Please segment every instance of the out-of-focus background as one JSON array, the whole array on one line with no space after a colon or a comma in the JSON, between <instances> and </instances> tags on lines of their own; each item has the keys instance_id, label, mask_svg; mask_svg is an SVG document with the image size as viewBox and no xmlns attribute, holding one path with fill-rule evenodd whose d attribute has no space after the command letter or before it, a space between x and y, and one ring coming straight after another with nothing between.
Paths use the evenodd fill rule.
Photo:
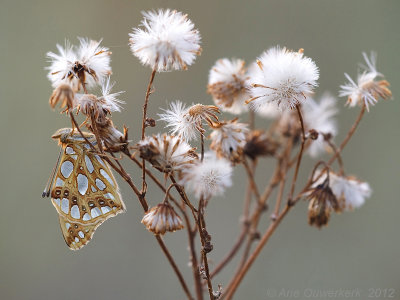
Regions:
<instances>
[{"instance_id":1,"label":"out-of-focus background","mask_svg":"<svg viewBox=\"0 0 400 300\"><path fill-rule=\"evenodd\" d=\"M278 44L294 49L305 48L305 54L315 60L321 71L319 96L327 89L337 96L339 85L345 82L344 71L355 77L358 62L362 62L361 52L375 50L378 54L378 68L392 84L393 100L378 103L366 116L353 140L343 154L347 171L370 183L374 192L361 209L332 217L328 227L318 230L307 225L307 205L302 201L284 221L238 290L236 299L287 299L291 292L300 291L299 299L307 298L307 289L318 291L359 289L361 300L371 295L378 299L384 298L383 289L395 289L394 299L400 299L400 241L399 152L400 106L397 97L399 93L400 1L264 1L258 0L236 1L125 1L121 0L109 1L33 1L1 0L0 5L0 129L1 159L0 176L1 195L0 216L0 299L185 299L176 278L154 239L140 223L142 209L126 184L118 179L128 209L127 213L111 219L101 226L88 246L75 253L66 247L59 228L57 215L49 199L41 199L41 193L58 155L58 147L50 137L55 130L70 124L66 117L49 108L48 99L52 91L44 69L48 64L45 57L46 51L56 51L56 43L63 44L65 39L77 44L77 36L103 39L103 44L112 50L113 80L117 81L115 91L124 90L125 110L112 116L119 128L124 124L130 127L130 137L137 141L141 119L141 108L150 71L131 55L128 45L128 32L141 21L141 10L173 8L187 13L201 33L203 53L188 70L157 75L155 81L156 92L151 96L149 114L154 117L169 100L180 99L187 103L198 102L211 104L212 100L206 93L208 71L215 61L222 57L238 57L250 62L265 49ZM213 237L214 250L210 255L211 261L218 262L234 242L240 227L241 200L245 189L244 171L239 166L234 175L234 186L222 197L213 199L207 216L208 228ZM191 285L192 273L187 264L189 255L186 245L186 231L165 235L166 242ZM335 141L341 141L359 110L344 108L345 99L340 99L339 134ZM214 283L226 284L236 267L230 266L215 279ZM266 181L271 171L271 164L265 163L256 176L260 184ZM151 188L147 198L152 205L158 203L163 197L157 190ZM138 183L140 174L127 162L127 168ZM307 158L303 166L306 171L312 167L312 161ZM266 121L257 118L257 124L260 128ZM261 225L265 228L269 212ZM382 294L369 294L380 289Z\"/></svg>"}]
</instances>

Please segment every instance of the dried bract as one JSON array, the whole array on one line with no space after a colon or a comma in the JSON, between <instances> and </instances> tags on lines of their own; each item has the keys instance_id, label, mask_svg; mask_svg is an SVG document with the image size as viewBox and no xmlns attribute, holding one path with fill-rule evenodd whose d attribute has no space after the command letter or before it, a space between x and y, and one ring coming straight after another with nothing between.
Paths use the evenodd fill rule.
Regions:
<instances>
[{"instance_id":1,"label":"dried bract","mask_svg":"<svg viewBox=\"0 0 400 300\"><path fill-rule=\"evenodd\" d=\"M183 223L181 219L174 209L169 203L165 202L166 203L161 203L154 207L149 210L144 216L140 222L145 225L147 229L155 234L159 234L163 235L167 232L174 232L183 228L184 228Z\"/></svg>"},{"instance_id":2,"label":"dried bract","mask_svg":"<svg viewBox=\"0 0 400 300\"><path fill-rule=\"evenodd\" d=\"M254 160L259 157L264 156L273 156L278 148L280 144L275 140L271 137L269 137L265 131L261 130L253 130L247 134L246 141L244 148L244 154Z\"/></svg>"},{"instance_id":3,"label":"dried bract","mask_svg":"<svg viewBox=\"0 0 400 300\"><path fill-rule=\"evenodd\" d=\"M328 223L330 215L331 210L338 212L340 212L340 207L339 203L336 198L329 186L329 180L325 179L323 183L318 185L311 190L307 198L309 200L308 215L309 224L320 228Z\"/></svg>"},{"instance_id":4,"label":"dried bract","mask_svg":"<svg viewBox=\"0 0 400 300\"><path fill-rule=\"evenodd\" d=\"M62 108L66 107L68 111L72 110L76 105L75 96L74 92L69 84L61 84L56 88L55 88L50 97L49 102L50 106L54 109L57 104L57 103L61 103L60 106Z\"/></svg>"}]
</instances>

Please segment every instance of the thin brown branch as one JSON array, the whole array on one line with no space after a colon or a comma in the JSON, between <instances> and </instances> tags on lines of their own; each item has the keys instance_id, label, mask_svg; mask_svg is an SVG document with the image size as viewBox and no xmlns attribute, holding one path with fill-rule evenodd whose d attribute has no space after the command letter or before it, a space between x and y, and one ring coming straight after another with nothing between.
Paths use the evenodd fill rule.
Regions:
<instances>
[{"instance_id":1,"label":"thin brown branch","mask_svg":"<svg viewBox=\"0 0 400 300\"><path fill-rule=\"evenodd\" d=\"M226 290L227 292L225 298L226 300L230 300L233 296L244 277L254 262L269 239L275 231L278 226L282 220L290 210L291 206L286 205L279 216L277 217L276 221L271 223L266 231L262 237L256 248L253 252L248 260L241 270L233 277L233 281Z\"/></svg>"},{"instance_id":2,"label":"thin brown branch","mask_svg":"<svg viewBox=\"0 0 400 300\"><path fill-rule=\"evenodd\" d=\"M192 296L188 287L187 286L185 281L176 264L165 244L162 239L159 235L155 235L156 239L164 253L169 261L177 276L188 299L193 300L194 300L193 296Z\"/></svg>"},{"instance_id":3,"label":"thin brown branch","mask_svg":"<svg viewBox=\"0 0 400 300\"><path fill-rule=\"evenodd\" d=\"M299 120L301 127L302 135L302 139L300 149L300 151L297 158L296 166L293 177L290 191L289 195L288 200L291 201L294 193L298 175L299 170L302 159L304 148L305 143L306 139L305 134L305 130L304 123L301 111L301 109L300 105L296 105L296 109L298 114Z\"/></svg>"},{"instance_id":4,"label":"thin brown branch","mask_svg":"<svg viewBox=\"0 0 400 300\"><path fill-rule=\"evenodd\" d=\"M146 91L145 100L143 107L143 113L142 124L141 137L142 141L145 137L145 132L147 125L147 109L148 105L149 97L151 93L151 89L154 79L156 72L155 68L151 73L149 83ZM143 197L145 194L147 189L146 178L146 172L145 159L143 159L142 162L143 167L142 170L142 191Z\"/></svg>"}]
</instances>

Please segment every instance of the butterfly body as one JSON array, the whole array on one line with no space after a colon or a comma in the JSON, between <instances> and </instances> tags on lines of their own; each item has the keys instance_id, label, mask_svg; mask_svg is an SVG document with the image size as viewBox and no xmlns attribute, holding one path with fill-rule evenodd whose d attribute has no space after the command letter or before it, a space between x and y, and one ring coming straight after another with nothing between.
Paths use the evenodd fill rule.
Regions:
<instances>
[{"instance_id":1,"label":"butterfly body","mask_svg":"<svg viewBox=\"0 0 400 300\"><path fill-rule=\"evenodd\" d=\"M87 141L80 135L80 133L69 128L65 128L57 131L52 137L59 140L62 150L60 161L52 184L51 193L51 200L59 215L60 226L66 243L72 250L78 250L87 244L91 239L97 227L103 223L107 219L125 211L125 207L118 189L119 188L107 162L91 149L96 145L96 139L94 135L90 133L84 133ZM87 140L93 145L88 145Z\"/></svg>"}]
</instances>

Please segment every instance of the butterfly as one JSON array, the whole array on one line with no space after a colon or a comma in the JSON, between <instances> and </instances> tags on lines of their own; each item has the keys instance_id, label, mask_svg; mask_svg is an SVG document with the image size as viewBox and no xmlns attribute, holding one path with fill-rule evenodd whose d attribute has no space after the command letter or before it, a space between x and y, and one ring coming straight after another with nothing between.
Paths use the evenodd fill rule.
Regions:
<instances>
[{"instance_id":1,"label":"butterfly","mask_svg":"<svg viewBox=\"0 0 400 300\"><path fill-rule=\"evenodd\" d=\"M43 197L51 195L51 200L59 215L59 221L64 239L66 243L72 250L76 250L80 249L90 241L96 229L107 219L125 211L125 205L121 197L117 183L106 161L92 150L92 146L97 144L95 136L91 133L84 132L85 140L79 132L70 128L63 128L55 132L52 138L58 140L61 146L61 150L57 166L53 173L50 187L45 189L43 193ZM88 144L88 140L92 145Z\"/></svg>"}]
</instances>

